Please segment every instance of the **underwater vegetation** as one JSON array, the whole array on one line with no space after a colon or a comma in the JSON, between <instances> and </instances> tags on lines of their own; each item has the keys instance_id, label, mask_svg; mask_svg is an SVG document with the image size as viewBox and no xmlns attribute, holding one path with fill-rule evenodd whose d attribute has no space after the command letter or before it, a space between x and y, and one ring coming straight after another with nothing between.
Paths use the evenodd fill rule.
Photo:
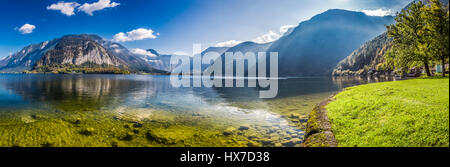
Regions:
<instances>
[{"instance_id":1,"label":"underwater vegetation","mask_svg":"<svg viewBox=\"0 0 450 167\"><path fill-rule=\"evenodd\" d=\"M36 110L28 110L9 112L0 112L0 146L13 147L95 147L155 147L168 146L181 147L188 146L192 147L203 146L215 147L222 146L228 147L269 146L288 146L292 147L301 145L303 133L300 129L294 127L283 129L294 125L255 124L241 123L201 114L193 114L177 115L162 111L150 109L128 109L124 111L74 111L68 112L56 109L52 111Z\"/></svg>"}]
</instances>

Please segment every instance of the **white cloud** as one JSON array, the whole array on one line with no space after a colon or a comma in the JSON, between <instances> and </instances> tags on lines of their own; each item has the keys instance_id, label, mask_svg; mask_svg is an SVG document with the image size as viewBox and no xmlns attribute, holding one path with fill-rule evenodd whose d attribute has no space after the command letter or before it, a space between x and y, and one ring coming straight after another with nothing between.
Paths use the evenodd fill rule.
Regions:
<instances>
[{"instance_id":1,"label":"white cloud","mask_svg":"<svg viewBox=\"0 0 450 167\"><path fill-rule=\"evenodd\" d=\"M136 49L131 49L131 52L135 54L148 56L151 57L157 57L156 55L146 50L138 48L134 48Z\"/></svg>"},{"instance_id":2,"label":"white cloud","mask_svg":"<svg viewBox=\"0 0 450 167\"><path fill-rule=\"evenodd\" d=\"M17 30L23 34L29 34L33 32L36 27L35 25L28 24L24 24L22 27L18 28L16 26L15 30Z\"/></svg>"},{"instance_id":3,"label":"white cloud","mask_svg":"<svg viewBox=\"0 0 450 167\"><path fill-rule=\"evenodd\" d=\"M362 12L369 16L384 16L391 15L394 13L390 10L386 10L379 8L381 9L371 10L362 10Z\"/></svg>"},{"instance_id":4,"label":"white cloud","mask_svg":"<svg viewBox=\"0 0 450 167\"><path fill-rule=\"evenodd\" d=\"M63 14L69 16L75 15L74 10L77 7L81 5L75 2L64 2L62 1L55 4L53 4L49 6L47 6L47 10L58 10Z\"/></svg>"},{"instance_id":5,"label":"white cloud","mask_svg":"<svg viewBox=\"0 0 450 167\"><path fill-rule=\"evenodd\" d=\"M250 41L257 43L265 43L272 42L277 40L291 28L296 27L293 25L284 25L279 28L280 33L275 33L277 32L270 31L267 33L257 37ZM230 40L228 41L220 42L214 45L216 47L232 47L243 42L243 41L234 40Z\"/></svg>"},{"instance_id":6,"label":"white cloud","mask_svg":"<svg viewBox=\"0 0 450 167\"><path fill-rule=\"evenodd\" d=\"M294 25L284 25L280 27L280 33L282 34L286 33L289 29L295 27Z\"/></svg>"},{"instance_id":7,"label":"white cloud","mask_svg":"<svg viewBox=\"0 0 450 167\"><path fill-rule=\"evenodd\" d=\"M122 32L118 33L113 37L113 41L118 42L124 42L140 40L149 39L155 39L157 36L153 34L154 32L153 30L149 29L141 28L140 28L124 33Z\"/></svg>"},{"instance_id":8,"label":"white cloud","mask_svg":"<svg viewBox=\"0 0 450 167\"><path fill-rule=\"evenodd\" d=\"M272 42L280 38L281 36L281 35L272 31L269 31L269 32L258 37L253 40L252 41L256 43L265 43Z\"/></svg>"},{"instance_id":9,"label":"white cloud","mask_svg":"<svg viewBox=\"0 0 450 167\"><path fill-rule=\"evenodd\" d=\"M220 42L215 45L215 47L231 47L235 46L240 43L242 43L242 41L230 40L229 41L221 42Z\"/></svg>"},{"instance_id":10,"label":"white cloud","mask_svg":"<svg viewBox=\"0 0 450 167\"><path fill-rule=\"evenodd\" d=\"M90 3L92 4L86 3L85 3L77 9L79 10L77 11L82 11L89 15L93 16L93 12L101 10L107 8L112 8L120 5L120 3L112 2L110 1L112 0L99 0L98 2Z\"/></svg>"},{"instance_id":11,"label":"white cloud","mask_svg":"<svg viewBox=\"0 0 450 167\"><path fill-rule=\"evenodd\" d=\"M173 55L186 56L191 56L185 52L181 51L177 51L173 53Z\"/></svg>"}]
</instances>

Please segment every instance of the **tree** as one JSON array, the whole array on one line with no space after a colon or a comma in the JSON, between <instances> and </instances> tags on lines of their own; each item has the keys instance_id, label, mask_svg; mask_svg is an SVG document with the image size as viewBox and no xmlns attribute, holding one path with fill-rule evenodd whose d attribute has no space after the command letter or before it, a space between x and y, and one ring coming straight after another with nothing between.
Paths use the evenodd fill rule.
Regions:
<instances>
[{"instance_id":1,"label":"tree","mask_svg":"<svg viewBox=\"0 0 450 167\"><path fill-rule=\"evenodd\" d=\"M432 45L428 48L430 53L432 53L434 60L441 61L443 71L442 72L442 76L445 77L445 61L449 56L449 19L448 6L446 10L442 3L438 0L430 0L430 5L424 7L426 22L426 33L429 37L428 41Z\"/></svg>"},{"instance_id":2,"label":"tree","mask_svg":"<svg viewBox=\"0 0 450 167\"><path fill-rule=\"evenodd\" d=\"M429 38L425 32L426 28L426 16L423 11L425 5L420 1L410 4L410 7L401 11L395 18L396 23L392 25L387 26L388 32L388 36L393 39L391 48L388 54L386 55L387 61L392 61L396 68L407 68L413 65L423 64L424 67L428 76L431 76L429 65L431 59L431 55L428 51L427 53L430 43L428 42Z\"/></svg>"}]
</instances>

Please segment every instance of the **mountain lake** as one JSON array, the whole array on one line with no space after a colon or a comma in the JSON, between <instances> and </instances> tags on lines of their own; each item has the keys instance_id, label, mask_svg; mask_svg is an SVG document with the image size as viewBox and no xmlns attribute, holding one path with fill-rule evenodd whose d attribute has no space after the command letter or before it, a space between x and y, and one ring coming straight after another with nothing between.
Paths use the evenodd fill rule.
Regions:
<instances>
[{"instance_id":1,"label":"mountain lake","mask_svg":"<svg viewBox=\"0 0 450 167\"><path fill-rule=\"evenodd\" d=\"M304 136L304 131L309 113L316 104L346 87L373 82L391 80L387 78L370 79L351 77L303 77L279 79L278 97L270 99L260 99L257 88L175 88L170 85L170 76L154 75L73 75L39 74L0 74L0 146L33 147L133 147L223 147L300 147Z\"/></svg>"}]
</instances>

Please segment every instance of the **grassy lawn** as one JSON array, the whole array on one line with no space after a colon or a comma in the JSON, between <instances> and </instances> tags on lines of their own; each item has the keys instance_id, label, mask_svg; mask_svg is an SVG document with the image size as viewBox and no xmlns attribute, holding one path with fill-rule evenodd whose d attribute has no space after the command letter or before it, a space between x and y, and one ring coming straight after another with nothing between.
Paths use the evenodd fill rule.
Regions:
<instances>
[{"instance_id":1,"label":"grassy lawn","mask_svg":"<svg viewBox=\"0 0 450 167\"><path fill-rule=\"evenodd\" d=\"M348 88L335 97L336 100L327 105L328 115L332 124L332 129L340 146L347 147L387 147L392 146L397 147L408 147L449 146L449 78L422 78L409 80L379 83L369 84Z\"/></svg>"}]
</instances>

